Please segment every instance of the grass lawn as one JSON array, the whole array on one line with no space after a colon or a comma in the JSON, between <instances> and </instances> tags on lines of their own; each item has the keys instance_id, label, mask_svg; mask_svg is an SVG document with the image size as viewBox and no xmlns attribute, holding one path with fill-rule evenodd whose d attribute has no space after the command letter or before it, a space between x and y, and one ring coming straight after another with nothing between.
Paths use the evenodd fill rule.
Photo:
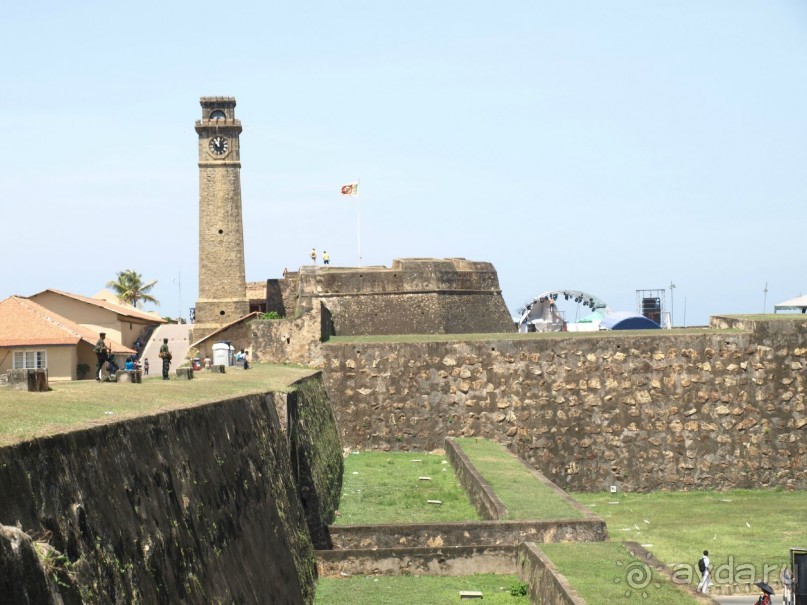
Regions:
<instances>
[{"instance_id":1,"label":"grass lawn","mask_svg":"<svg viewBox=\"0 0 807 605\"><path fill-rule=\"evenodd\" d=\"M676 564L694 567L705 548L709 551L713 570L712 582L719 583L777 579L782 566L788 562L789 547L807 547L807 496L806 492L769 490L730 490L722 492L709 491L602 494L572 494L577 499L605 519L612 541L631 540L642 544L659 559L675 569Z\"/></svg>"},{"instance_id":2,"label":"grass lawn","mask_svg":"<svg viewBox=\"0 0 807 605\"><path fill-rule=\"evenodd\" d=\"M501 333L457 334L416 334L394 335L338 336L332 336L326 343L340 344L426 342L483 341L564 339L584 339L641 336L646 337L651 336L663 338L663 337L696 334L711 334L742 333L737 329L713 329L692 327L694 328L677 328L673 330L658 330L654 331L640 330L628 330L588 332L545 332L523 333L511 332Z\"/></svg>"},{"instance_id":3,"label":"grass lawn","mask_svg":"<svg viewBox=\"0 0 807 605\"><path fill-rule=\"evenodd\" d=\"M614 542L593 542L568 544L542 544L538 546L548 556L588 605L611 605L615 603L643 603L647 605L697 605L698 601L690 594L663 576L654 574L652 569L630 555L624 547Z\"/></svg>"},{"instance_id":4,"label":"grass lawn","mask_svg":"<svg viewBox=\"0 0 807 605\"><path fill-rule=\"evenodd\" d=\"M414 453L363 452L349 455L345 461L345 471L339 512L341 516L335 520L338 525L397 524L465 521L480 519L461 486L445 456L425 453ZM427 500L440 500L442 505L429 504ZM430 477L432 480L420 480L419 477Z\"/></svg>"},{"instance_id":5,"label":"grass lawn","mask_svg":"<svg viewBox=\"0 0 807 605\"><path fill-rule=\"evenodd\" d=\"M510 586L519 581L515 575L478 574L471 576L359 576L342 579L322 579L318 580L314 605L398 605L405 604L452 605L460 602L459 591L481 591L484 595L482 601L474 600L466 602L480 602L489 605L529 605L529 596L511 596Z\"/></svg>"},{"instance_id":6,"label":"grass lawn","mask_svg":"<svg viewBox=\"0 0 807 605\"><path fill-rule=\"evenodd\" d=\"M584 515L548 486L538 480L524 465L520 460L499 444L485 439L465 438L459 438L455 440L507 508L509 520L536 520L580 518Z\"/></svg>"},{"instance_id":7,"label":"grass lawn","mask_svg":"<svg viewBox=\"0 0 807 605\"><path fill-rule=\"evenodd\" d=\"M163 410L186 407L249 393L280 392L288 391L292 383L315 372L309 368L278 366L255 364L247 371L232 369L223 375L209 372L195 372L193 380L163 380L155 365L156 375L145 378L142 384L118 383L100 383L90 380L51 383L51 390L42 394L0 389L0 446L32 438L153 413Z\"/></svg>"}]
</instances>

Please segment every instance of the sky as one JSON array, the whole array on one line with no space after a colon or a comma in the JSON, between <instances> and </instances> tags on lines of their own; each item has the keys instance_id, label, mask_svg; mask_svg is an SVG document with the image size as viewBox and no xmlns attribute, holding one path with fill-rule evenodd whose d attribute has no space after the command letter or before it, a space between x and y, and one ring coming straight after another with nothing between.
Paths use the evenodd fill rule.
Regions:
<instances>
[{"instance_id":1,"label":"sky","mask_svg":"<svg viewBox=\"0 0 807 605\"><path fill-rule=\"evenodd\" d=\"M3 143L0 147L0 230L7 256L0 265L0 299L52 288L92 296L124 269L134 269L155 286L162 316L186 317L198 294L198 181L196 120L201 118L200 96L235 96L241 125L241 172L247 280L260 281L307 264L310 247L329 251L332 266L390 265L396 257L458 257L494 263L506 303L513 313L545 290L570 289L591 293L616 310L636 310L637 290L662 289L675 325L705 325L712 314L771 312L774 304L807 292L804 228L807 224L807 4L802 0L601 0L560 2L455 0L262 2L46 1L4 3L0 45L5 60L0 79ZM340 186L361 179L359 197L341 197Z\"/></svg>"}]
</instances>

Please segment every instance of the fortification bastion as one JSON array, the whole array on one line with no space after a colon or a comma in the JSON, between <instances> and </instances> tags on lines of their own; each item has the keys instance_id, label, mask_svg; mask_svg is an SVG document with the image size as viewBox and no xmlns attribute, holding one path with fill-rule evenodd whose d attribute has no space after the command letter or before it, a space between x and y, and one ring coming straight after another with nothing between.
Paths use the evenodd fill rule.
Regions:
<instances>
[{"instance_id":1,"label":"fortification bastion","mask_svg":"<svg viewBox=\"0 0 807 605\"><path fill-rule=\"evenodd\" d=\"M395 259L390 267L332 268L302 267L299 274L299 308L312 308L315 300L319 299L329 314L334 335L366 335L424 333L515 332L513 323L502 297L495 268L489 263L454 258L450 259Z\"/></svg>"}]
</instances>

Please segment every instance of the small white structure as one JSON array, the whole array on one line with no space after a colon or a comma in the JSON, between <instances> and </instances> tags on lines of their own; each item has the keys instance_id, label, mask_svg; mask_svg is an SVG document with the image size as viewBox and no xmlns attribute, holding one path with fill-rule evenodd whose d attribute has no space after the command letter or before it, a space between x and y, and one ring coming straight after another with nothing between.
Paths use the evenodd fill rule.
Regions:
<instances>
[{"instance_id":1,"label":"small white structure","mask_svg":"<svg viewBox=\"0 0 807 605\"><path fill-rule=\"evenodd\" d=\"M220 342L213 345L213 365L218 365L229 366L233 365L234 347L228 343L224 342Z\"/></svg>"},{"instance_id":2,"label":"small white structure","mask_svg":"<svg viewBox=\"0 0 807 605\"><path fill-rule=\"evenodd\" d=\"M807 296L800 296L782 303L774 305L774 313L781 311L799 311L802 313L807 313Z\"/></svg>"}]
</instances>

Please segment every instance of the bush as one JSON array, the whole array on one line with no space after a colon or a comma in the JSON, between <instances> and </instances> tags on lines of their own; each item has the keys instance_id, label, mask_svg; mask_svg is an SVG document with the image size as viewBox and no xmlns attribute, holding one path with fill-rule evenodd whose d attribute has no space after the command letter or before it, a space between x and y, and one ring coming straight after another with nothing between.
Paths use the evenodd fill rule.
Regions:
<instances>
[{"instance_id":1,"label":"bush","mask_svg":"<svg viewBox=\"0 0 807 605\"><path fill-rule=\"evenodd\" d=\"M273 320L280 319L280 316L278 312L274 311L268 311L270 312L262 313L259 317L261 318L259 319L268 320Z\"/></svg>"},{"instance_id":2,"label":"bush","mask_svg":"<svg viewBox=\"0 0 807 605\"><path fill-rule=\"evenodd\" d=\"M524 596L528 594L528 590L529 586L527 583L517 582L513 582L510 586L510 592L511 596Z\"/></svg>"}]
</instances>

